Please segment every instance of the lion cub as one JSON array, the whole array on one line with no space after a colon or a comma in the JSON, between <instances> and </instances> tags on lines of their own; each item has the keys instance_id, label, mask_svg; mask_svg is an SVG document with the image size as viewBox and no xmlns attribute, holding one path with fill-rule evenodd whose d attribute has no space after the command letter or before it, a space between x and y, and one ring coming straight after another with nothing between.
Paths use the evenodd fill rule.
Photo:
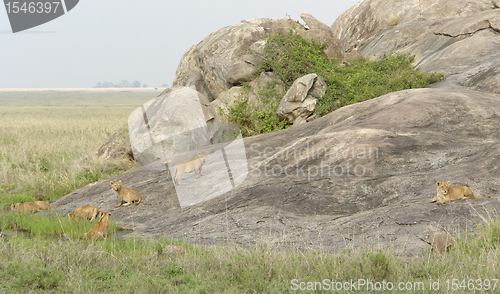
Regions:
<instances>
[{"instance_id":1,"label":"lion cub","mask_svg":"<svg viewBox=\"0 0 500 294\"><path fill-rule=\"evenodd\" d=\"M38 207L40 211L54 209L58 207L60 206L55 207L51 207L49 203L46 201L34 201L33 203Z\"/></svg>"},{"instance_id":2,"label":"lion cub","mask_svg":"<svg viewBox=\"0 0 500 294\"><path fill-rule=\"evenodd\" d=\"M451 202L453 200L479 198L487 198L487 196L483 197L479 197L475 195L467 186L455 186L451 187L451 181L443 182L437 181L437 195L429 201L432 202L436 202L439 204L443 204Z\"/></svg>"},{"instance_id":3,"label":"lion cub","mask_svg":"<svg viewBox=\"0 0 500 294\"><path fill-rule=\"evenodd\" d=\"M208 157L209 152L201 153L203 152L198 152L197 156L193 158L187 160L176 164L174 168L174 183L180 186L180 180L184 173L189 172L195 172L195 178L199 178L199 177L204 175L202 171L202 167Z\"/></svg>"},{"instance_id":4,"label":"lion cub","mask_svg":"<svg viewBox=\"0 0 500 294\"><path fill-rule=\"evenodd\" d=\"M19 212L34 212L41 211L40 209L35 203L31 202L19 202L21 203L12 204L11 207L12 211Z\"/></svg>"},{"instance_id":5,"label":"lion cub","mask_svg":"<svg viewBox=\"0 0 500 294\"><path fill-rule=\"evenodd\" d=\"M141 196L135 191L131 189L122 186L122 182L121 180L116 182L111 181L110 183L112 187L112 189L117 195L118 200L118 204L114 207L118 207L121 206L123 201L127 202L122 206L127 206L133 203L135 203L137 206L142 200Z\"/></svg>"},{"instance_id":6,"label":"lion cub","mask_svg":"<svg viewBox=\"0 0 500 294\"><path fill-rule=\"evenodd\" d=\"M36 201L32 202L22 202L14 204L11 205L11 209L16 212L26 212L24 211L31 212L35 212L58 208L56 207L51 207L49 203L46 201Z\"/></svg>"},{"instance_id":7,"label":"lion cub","mask_svg":"<svg viewBox=\"0 0 500 294\"><path fill-rule=\"evenodd\" d=\"M88 241L89 239L94 241L100 238L106 239L108 236L109 218L111 215L111 213L103 213L99 221L90 229L88 233L84 233L84 236Z\"/></svg>"},{"instance_id":8,"label":"lion cub","mask_svg":"<svg viewBox=\"0 0 500 294\"><path fill-rule=\"evenodd\" d=\"M68 214L68 217L70 220L76 218L80 217L85 218L91 221L92 221L99 215L105 213L110 213L110 211L97 209L93 206L89 205L87 205L76 209L71 213Z\"/></svg>"}]
</instances>

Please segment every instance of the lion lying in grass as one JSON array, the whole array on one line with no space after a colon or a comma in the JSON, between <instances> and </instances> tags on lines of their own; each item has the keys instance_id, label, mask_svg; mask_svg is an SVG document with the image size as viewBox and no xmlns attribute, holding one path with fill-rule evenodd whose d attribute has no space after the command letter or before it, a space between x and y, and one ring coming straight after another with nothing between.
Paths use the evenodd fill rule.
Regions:
<instances>
[{"instance_id":1,"label":"lion lying in grass","mask_svg":"<svg viewBox=\"0 0 500 294\"><path fill-rule=\"evenodd\" d=\"M466 186L455 186L451 187L451 181L443 182L437 181L437 195L429 201L432 202L437 202L438 204L442 204L449 203L453 200L479 198L487 198L487 196L481 197L477 196Z\"/></svg>"},{"instance_id":2,"label":"lion lying in grass","mask_svg":"<svg viewBox=\"0 0 500 294\"><path fill-rule=\"evenodd\" d=\"M32 202L19 202L21 203L12 204L11 206L11 210L15 212L37 212L42 210L34 203Z\"/></svg>"},{"instance_id":3,"label":"lion lying in grass","mask_svg":"<svg viewBox=\"0 0 500 294\"><path fill-rule=\"evenodd\" d=\"M85 218L91 221L92 221L97 217L101 215L101 217L103 213L108 213L112 212L108 210L102 210L96 208L96 207L89 205L87 205L76 209L71 213L68 214L68 217L70 220L76 218Z\"/></svg>"},{"instance_id":4,"label":"lion lying in grass","mask_svg":"<svg viewBox=\"0 0 500 294\"><path fill-rule=\"evenodd\" d=\"M17 212L35 212L53 209L57 207L51 207L49 203L46 201L35 201L33 202L22 202L14 204L11 205L11 210Z\"/></svg>"},{"instance_id":5,"label":"lion lying in grass","mask_svg":"<svg viewBox=\"0 0 500 294\"><path fill-rule=\"evenodd\" d=\"M36 201L32 202L40 209L40 211L48 210L56 208L60 206L55 207L51 207L49 203L46 201Z\"/></svg>"}]
</instances>

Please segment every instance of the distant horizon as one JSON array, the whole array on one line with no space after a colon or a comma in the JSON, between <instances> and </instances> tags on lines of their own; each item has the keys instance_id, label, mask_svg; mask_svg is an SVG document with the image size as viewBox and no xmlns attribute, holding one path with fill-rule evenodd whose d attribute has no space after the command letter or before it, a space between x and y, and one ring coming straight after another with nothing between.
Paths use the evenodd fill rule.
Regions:
<instances>
[{"instance_id":1,"label":"distant horizon","mask_svg":"<svg viewBox=\"0 0 500 294\"><path fill-rule=\"evenodd\" d=\"M65 90L70 91L81 91L85 90L100 91L156 91L162 89L169 88L167 87L148 87L142 88L144 87L137 88L139 87L125 88L98 88L90 87L86 88L78 87L62 87L58 88L54 87L52 88L0 88L0 92L7 92L30 91L60 91Z\"/></svg>"},{"instance_id":2,"label":"distant horizon","mask_svg":"<svg viewBox=\"0 0 500 294\"><path fill-rule=\"evenodd\" d=\"M300 13L308 13L330 27L341 12L353 6L359 0L336 1L314 0L303 2L296 0L286 0L268 1L258 0L229 5L227 1L204 1L194 0L181 2L133 1L110 0L105 1L89 0L81 1L70 11L58 18L31 29L17 33L12 33L6 9L0 15L0 88L92 88L100 81L137 81L155 87L165 84L171 85L174 79L175 73L183 55L188 48L199 43L211 33L220 29L240 22L245 19L260 18L282 19L288 17L302 22Z\"/></svg>"}]
</instances>

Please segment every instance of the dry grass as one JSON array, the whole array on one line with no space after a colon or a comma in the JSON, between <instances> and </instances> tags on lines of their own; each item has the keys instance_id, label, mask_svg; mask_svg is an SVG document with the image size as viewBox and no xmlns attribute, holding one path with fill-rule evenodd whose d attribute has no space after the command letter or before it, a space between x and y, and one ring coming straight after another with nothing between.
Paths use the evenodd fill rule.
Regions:
<instances>
[{"instance_id":1,"label":"dry grass","mask_svg":"<svg viewBox=\"0 0 500 294\"><path fill-rule=\"evenodd\" d=\"M500 273L498 265L499 251L497 242L483 242L484 234L459 240L459 245L453 248L449 254L441 255L428 252L422 257L409 259L386 250L363 249L347 250L335 255L324 252L269 249L265 246L241 247L237 245L217 246L195 246L163 238L155 240L109 240L94 242L79 240L28 238L20 234L0 239L0 291L7 293L39 293L50 291L54 293L276 293L305 293L301 289L313 293L498 293L498 278ZM171 243L185 246L187 252L171 253L162 248ZM332 291L332 281L338 287L349 287L355 281L357 289ZM393 289L372 289L381 286L383 282L392 284ZM439 280L439 288L431 289L430 283ZM359 286L360 279L373 285ZM491 223L494 227L498 228L498 223ZM473 286L478 291L469 291Z\"/></svg>"},{"instance_id":2,"label":"dry grass","mask_svg":"<svg viewBox=\"0 0 500 294\"><path fill-rule=\"evenodd\" d=\"M487 282L492 286L474 293L497 293L500 286L493 282L500 277L500 224L497 219L484 222L476 235L462 234L449 254L439 255L428 252L423 256L410 259L387 250L360 249L346 250L336 255L325 252L292 250L267 244L244 248L236 245L218 246L195 246L165 238L154 240L110 240L91 242L77 238L92 224L86 222L81 226L52 214L19 215L4 211L0 215L2 229L21 229L25 233L0 232L0 293L262 293L297 293L296 287L315 287L315 292L350 293L469 293L470 281L477 287ZM128 115L138 105L104 106L0 106L0 181L4 191L34 193L41 197L56 197L59 189L70 189L101 175L93 173L106 164L97 162L82 166L81 158L97 149L107 137L119 127L125 125ZM396 288L399 282L422 283L426 289L419 291L375 290L343 291L331 291L324 279L346 283L363 279L373 282L392 282ZM169 253L162 248L171 243L183 245L187 252ZM459 279L458 292L446 289L446 280L452 285L453 279ZM428 283L440 278L440 290L431 290ZM3 194L1 200L12 199L10 194ZM67 233L71 238L61 238L61 231Z\"/></svg>"},{"instance_id":3,"label":"dry grass","mask_svg":"<svg viewBox=\"0 0 500 294\"><path fill-rule=\"evenodd\" d=\"M38 199L53 201L62 196L90 182L98 180L100 175L131 168L126 162L88 162L84 164L82 160L88 155L94 153L105 141L113 133L120 127L126 125L128 117L135 108L154 97L150 92L139 96L123 98L130 104L119 104L115 102L125 94L109 93L86 94L81 92L61 93L34 92L29 94L29 98L17 100L21 105L30 102L34 104L41 103L60 106L44 106L0 105L0 194L28 193ZM7 101L11 103L22 93L0 93L0 103ZM135 97L135 104L131 103Z\"/></svg>"},{"instance_id":4,"label":"dry grass","mask_svg":"<svg viewBox=\"0 0 500 294\"><path fill-rule=\"evenodd\" d=\"M397 26L400 22L400 16L397 14L391 14L386 20L386 22L388 26Z\"/></svg>"}]
</instances>

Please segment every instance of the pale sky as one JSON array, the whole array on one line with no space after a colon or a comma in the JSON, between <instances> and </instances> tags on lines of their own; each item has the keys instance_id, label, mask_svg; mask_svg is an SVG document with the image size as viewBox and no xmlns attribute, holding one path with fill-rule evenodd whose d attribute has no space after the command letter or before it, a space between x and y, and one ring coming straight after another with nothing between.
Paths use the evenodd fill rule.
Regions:
<instances>
[{"instance_id":1,"label":"pale sky","mask_svg":"<svg viewBox=\"0 0 500 294\"><path fill-rule=\"evenodd\" d=\"M239 2L222 0L212 1L187 0L183 1L96 0L80 0L77 6L63 16L49 22L22 32L12 33L5 6L0 7L0 88L86 88L95 86L97 82L108 81L116 84L123 80L131 82L135 80L151 86L171 85L177 67L182 55L187 48L198 43L210 33L219 29L239 22L244 19L265 17L277 19L284 18L288 16L299 21L301 12L309 13L322 22L330 26L341 12L353 6L358 0L329 1L259 0Z\"/></svg>"}]
</instances>

